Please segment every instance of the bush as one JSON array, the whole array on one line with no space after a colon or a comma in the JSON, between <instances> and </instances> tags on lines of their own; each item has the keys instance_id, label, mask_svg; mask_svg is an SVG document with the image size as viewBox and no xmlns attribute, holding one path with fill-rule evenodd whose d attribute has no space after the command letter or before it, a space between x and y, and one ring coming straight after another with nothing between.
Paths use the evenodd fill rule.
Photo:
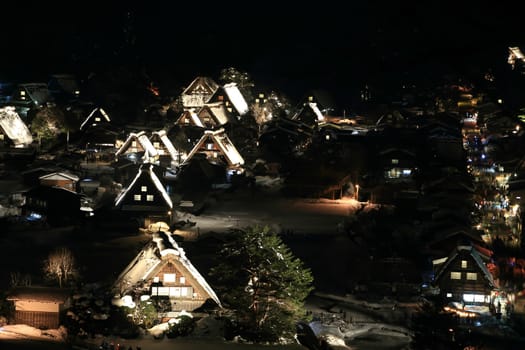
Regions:
<instances>
[{"instance_id":1,"label":"bush","mask_svg":"<svg viewBox=\"0 0 525 350\"><path fill-rule=\"evenodd\" d=\"M192 333L195 327L195 322L193 318L185 315L177 317L173 323L170 323L169 327L165 335L169 338L174 338L180 336L186 336Z\"/></svg>"}]
</instances>

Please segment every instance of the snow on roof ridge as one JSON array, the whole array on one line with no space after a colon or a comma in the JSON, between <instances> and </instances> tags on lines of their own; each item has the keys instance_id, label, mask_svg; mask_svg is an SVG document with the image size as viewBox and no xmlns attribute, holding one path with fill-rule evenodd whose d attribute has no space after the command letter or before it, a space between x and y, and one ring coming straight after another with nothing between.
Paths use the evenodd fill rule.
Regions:
<instances>
[{"instance_id":1,"label":"snow on roof ridge","mask_svg":"<svg viewBox=\"0 0 525 350\"><path fill-rule=\"evenodd\" d=\"M232 82L224 85L223 87L230 100L240 115L244 115L248 113L249 109L248 105L244 97L240 91L236 83Z\"/></svg>"},{"instance_id":2,"label":"snow on roof ridge","mask_svg":"<svg viewBox=\"0 0 525 350\"><path fill-rule=\"evenodd\" d=\"M13 106L7 106L0 109L0 128L6 133L7 137L12 140L16 147L20 147L31 144L33 141L32 135L27 126L22 120L18 114Z\"/></svg>"}]
</instances>

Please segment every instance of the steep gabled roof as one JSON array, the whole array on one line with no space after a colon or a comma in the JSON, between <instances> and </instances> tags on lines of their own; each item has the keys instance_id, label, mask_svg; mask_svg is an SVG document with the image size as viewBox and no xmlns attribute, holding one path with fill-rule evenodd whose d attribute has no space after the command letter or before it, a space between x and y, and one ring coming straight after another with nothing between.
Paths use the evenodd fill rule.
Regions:
<instances>
[{"instance_id":1,"label":"steep gabled roof","mask_svg":"<svg viewBox=\"0 0 525 350\"><path fill-rule=\"evenodd\" d=\"M193 124L198 127L202 127L203 128L204 126L198 116L194 109L190 109L183 112L179 117L176 122L176 124L179 124L184 125L184 123L181 123L181 119L188 117L192 120Z\"/></svg>"},{"instance_id":2,"label":"steep gabled roof","mask_svg":"<svg viewBox=\"0 0 525 350\"><path fill-rule=\"evenodd\" d=\"M322 113L319 109L316 102L309 102L304 104L302 108L296 113L292 116L291 120L298 120L304 113L311 112L315 115L317 124L318 123L324 121L324 117Z\"/></svg>"},{"instance_id":3,"label":"steep gabled roof","mask_svg":"<svg viewBox=\"0 0 525 350\"><path fill-rule=\"evenodd\" d=\"M492 275L485 264L479 252L471 245L458 245L451 253L439 269L434 280L438 281L448 269L448 268L453 261L459 258L461 254L467 253L475 262L482 272L484 277L492 288L498 288L497 284Z\"/></svg>"},{"instance_id":4,"label":"steep gabled roof","mask_svg":"<svg viewBox=\"0 0 525 350\"><path fill-rule=\"evenodd\" d=\"M220 87L213 79L209 77L199 76L194 79L187 88L183 91L182 95L188 95L197 93L198 94L202 93L203 94L207 94L211 95Z\"/></svg>"},{"instance_id":5,"label":"steep gabled roof","mask_svg":"<svg viewBox=\"0 0 525 350\"><path fill-rule=\"evenodd\" d=\"M109 123L111 120L107 113L102 108L98 107L92 110L88 116L83 122L80 127L80 130L87 126L88 122L95 119L97 116L101 115L104 121Z\"/></svg>"},{"instance_id":6,"label":"steep gabled roof","mask_svg":"<svg viewBox=\"0 0 525 350\"><path fill-rule=\"evenodd\" d=\"M226 108L222 102L217 102L219 103L208 103L203 106L197 113L197 114L202 126L202 113L206 111L208 111L215 119L219 125L223 125L229 122L228 112Z\"/></svg>"},{"instance_id":7,"label":"steep gabled roof","mask_svg":"<svg viewBox=\"0 0 525 350\"><path fill-rule=\"evenodd\" d=\"M129 186L123 191L118 195L115 201L115 206L120 206L124 202L128 195L133 192L136 188L135 187L142 183L141 179L143 179L147 182L153 183L155 187L162 196L162 197L169 208L173 208L173 204L171 199L166 190L157 176L153 170L153 164L142 164L137 174Z\"/></svg>"},{"instance_id":8,"label":"steep gabled roof","mask_svg":"<svg viewBox=\"0 0 525 350\"><path fill-rule=\"evenodd\" d=\"M22 120L16 111L14 107L5 107L0 109L0 127L7 136L13 143L16 147L20 147L31 144L33 140L32 136L27 126Z\"/></svg>"},{"instance_id":9,"label":"steep gabled roof","mask_svg":"<svg viewBox=\"0 0 525 350\"><path fill-rule=\"evenodd\" d=\"M120 289L119 291L125 293L130 290L133 286L142 281L147 281L152 279L165 264L172 263L184 274L192 286L201 292L203 296L211 299L220 306L221 304L216 294L204 278L188 259L183 248L179 247L169 232L160 232L153 233L151 241L147 243L144 247L119 276L114 285L114 289Z\"/></svg>"},{"instance_id":10,"label":"steep gabled roof","mask_svg":"<svg viewBox=\"0 0 525 350\"><path fill-rule=\"evenodd\" d=\"M145 152L145 157L146 159L157 156L158 154L157 150L154 147L147 136L145 131L142 131L138 133L130 133L126 141L115 154L117 157L120 155L125 153L135 139L141 146Z\"/></svg>"},{"instance_id":11,"label":"steep gabled roof","mask_svg":"<svg viewBox=\"0 0 525 350\"><path fill-rule=\"evenodd\" d=\"M234 107L236 109L240 116L244 115L248 113L249 109L248 105L244 97L238 88L236 83L224 84L223 88Z\"/></svg>"},{"instance_id":12,"label":"steep gabled roof","mask_svg":"<svg viewBox=\"0 0 525 350\"><path fill-rule=\"evenodd\" d=\"M176 150L171 141L167 136L167 134L166 130L158 130L160 131L155 131L153 132L151 138L150 136L150 140L151 142L156 135L161 141L168 151L173 161L174 160L178 160L178 158L179 152Z\"/></svg>"},{"instance_id":13,"label":"steep gabled roof","mask_svg":"<svg viewBox=\"0 0 525 350\"><path fill-rule=\"evenodd\" d=\"M244 160L230 140L226 134L224 129L222 128L215 131L210 130L206 130L201 138L193 148L186 159L185 163L189 161L203 146L207 140L212 140L214 143L225 157L227 161L230 166L241 166L244 164Z\"/></svg>"}]
</instances>

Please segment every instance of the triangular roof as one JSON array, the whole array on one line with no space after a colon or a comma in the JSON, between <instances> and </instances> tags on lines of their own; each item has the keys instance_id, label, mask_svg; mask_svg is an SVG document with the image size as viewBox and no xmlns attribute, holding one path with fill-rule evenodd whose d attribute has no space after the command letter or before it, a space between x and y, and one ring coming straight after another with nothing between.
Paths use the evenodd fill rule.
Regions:
<instances>
[{"instance_id":1,"label":"triangular roof","mask_svg":"<svg viewBox=\"0 0 525 350\"><path fill-rule=\"evenodd\" d=\"M150 141L153 141L155 137L158 137L162 143L166 148L171 156L172 160L178 160L179 152L174 148L173 144L169 138L168 138L166 130L158 130L160 131L156 131L152 132L152 136L150 137Z\"/></svg>"},{"instance_id":2,"label":"triangular roof","mask_svg":"<svg viewBox=\"0 0 525 350\"><path fill-rule=\"evenodd\" d=\"M206 130L201 138L193 148L186 159L185 163L189 161L204 145L207 140L211 140L218 148L227 160L229 166L238 167L244 165L244 160L240 154L226 134L224 129L222 128L215 131L210 130Z\"/></svg>"},{"instance_id":3,"label":"triangular roof","mask_svg":"<svg viewBox=\"0 0 525 350\"><path fill-rule=\"evenodd\" d=\"M459 258L464 254L471 257L472 259L481 270L485 278L489 284L493 288L498 288L497 284L492 275L485 264L481 256L477 250L471 245L458 245L450 254L443 264L440 266L435 278L435 282L439 280L447 270L451 263L455 260Z\"/></svg>"},{"instance_id":4,"label":"triangular roof","mask_svg":"<svg viewBox=\"0 0 525 350\"><path fill-rule=\"evenodd\" d=\"M93 126L100 124L100 121L109 123L111 120L109 116L105 111L105 110L99 107L95 108L94 108L83 122L80 127L80 131L81 130L85 127L89 126L89 122ZM101 120L99 121L96 120L97 116Z\"/></svg>"},{"instance_id":5,"label":"triangular roof","mask_svg":"<svg viewBox=\"0 0 525 350\"><path fill-rule=\"evenodd\" d=\"M197 113L197 115L200 121L201 125L205 126L202 121L202 114L207 111L214 117L216 121L219 125L223 125L229 122L228 112L226 108L222 102L217 103L208 103L203 106Z\"/></svg>"},{"instance_id":6,"label":"triangular roof","mask_svg":"<svg viewBox=\"0 0 525 350\"><path fill-rule=\"evenodd\" d=\"M201 76L196 77L182 93L183 95L200 94L212 95L220 86L213 79L209 77Z\"/></svg>"},{"instance_id":7,"label":"triangular roof","mask_svg":"<svg viewBox=\"0 0 525 350\"><path fill-rule=\"evenodd\" d=\"M293 115L291 119L294 120L302 120L301 116L305 113L312 112L315 116L315 122L319 123L320 122L324 121L324 117L322 113L315 102L308 102L303 105L299 111Z\"/></svg>"},{"instance_id":8,"label":"triangular roof","mask_svg":"<svg viewBox=\"0 0 525 350\"><path fill-rule=\"evenodd\" d=\"M115 201L115 206L118 207L122 205L127 202L130 196L136 191L138 186L141 186L145 183L151 183L154 187L160 194L165 203L169 208L173 208L173 204L171 199L166 190L162 184L160 180L153 170L153 164L142 164L137 174L129 186L123 191L118 195ZM132 198L129 202L135 204ZM142 192L140 188L139 189L138 193Z\"/></svg>"},{"instance_id":9,"label":"triangular roof","mask_svg":"<svg viewBox=\"0 0 525 350\"><path fill-rule=\"evenodd\" d=\"M46 174L39 177L39 180L64 180L64 179L73 181L77 182L79 181L79 177L75 176L75 175L62 172L54 172L52 173Z\"/></svg>"},{"instance_id":10,"label":"triangular roof","mask_svg":"<svg viewBox=\"0 0 525 350\"><path fill-rule=\"evenodd\" d=\"M189 118L192 122L192 124L198 127L204 128L204 126L198 116L194 109L193 108L189 110L185 110L179 117L176 122L176 124L184 125L186 125L180 121L184 119L185 118Z\"/></svg>"},{"instance_id":11,"label":"triangular roof","mask_svg":"<svg viewBox=\"0 0 525 350\"><path fill-rule=\"evenodd\" d=\"M16 147L20 147L31 144L33 140L31 133L26 125L15 110L15 107L5 107L0 109L0 127L7 136L13 143Z\"/></svg>"},{"instance_id":12,"label":"triangular roof","mask_svg":"<svg viewBox=\"0 0 525 350\"><path fill-rule=\"evenodd\" d=\"M114 285L114 289L124 293L128 291L139 282L151 280L166 264L171 263L175 265L184 275L188 280L192 286L198 290L203 297L212 299L217 305L222 306L216 294L204 278L188 259L183 248L179 247L169 232L160 231L152 234L152 240L146 244L143 248L118 277Z\"/></svg>"},{"instance_id":13,"label":"triangular roof","mask_svg":"<svg viewBox=\"0 0 525 350\"><path fill-rule=\"evenodd\" d=\"M152 144L147 136L145 131L142 131L138 133L130 133L127 139L124 143L115 154L116 158L120 155L124 154L131 145L133 141L137 141L145 152L144 157L146 160L152 157L157 157L158 153L154 146Z\"/></svg>"},{"instance_id":14,"label":"triangular roof","mask_svg":"<svg viewBox=\"0 0 525 350\"><path fill-rule=\"evenodd\" d=\"M18 86L23 89L31 100L39 105L45 103L51 99L50 92L46 83L23 83Z\"/></svg>"},{"instance_id":15,"label":"triangular roof","mask_svg":"<svg viewBox=\"0 0 525 350\"><path fill-rule=\"evenodd\" d=\"M244 97L238 88L236 83L224 84L223 88L234 107L239 115L242 116L248 113L249 109L248 105Z\"/></svg>"}]
</instances>

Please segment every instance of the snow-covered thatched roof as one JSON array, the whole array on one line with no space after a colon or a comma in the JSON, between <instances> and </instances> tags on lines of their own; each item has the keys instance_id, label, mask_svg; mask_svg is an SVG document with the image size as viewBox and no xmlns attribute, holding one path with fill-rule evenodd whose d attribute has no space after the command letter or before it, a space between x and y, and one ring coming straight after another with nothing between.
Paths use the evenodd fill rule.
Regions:
<instances>
[{"instance_id":1,"label":"snow-covered thatched roof","mask_svg":"<svg viewBox=\"0 0 525 350\"><path fill-rule=\"evenodd\" d=\"M238 88L236 83L231 83L223 85L223 87L228 97L233 105L237 111L241 116L246 114L249 110L248 104L242 94Z\"/></svg>"},{"instance_id":2,"label":"snow-covered thatched roof","mask_svg":"<svg viewBox=\"0 0 525 350\"><path fill-rule=\"evenodd\" d=\"M222 102L217 102L219 103L209 103L205 104L197 114L200 120L201 125L204 126L202 123L202 116L205 111L208 110L211 115L215 118L219 125L223 125L227 123L229 120L228 116L228 112Z\"/></svg>"},{"instance_id":3,"label":"snow-covered thatched roof","mask_svg":"<svg viewBox=\"0 0 525 350\"><path fill-rule=\"evenodd\" d=\"M158 137L162 143L166 148L171 156L172 160L178 160L178 158L179 152L174 148L173 144L169 138L168 138L166 130L158 130L160 131L156 131L152 132L152 136L150 138L151 143L154 139L154 137Z\"/></svg>"},{"instance_id":4,"label":"snow-covered thatched roof","mask_svg":"<svg viewBox=\"0 0 525 350\"><path fill-rule=\"evenodd\" d=\"M103 108L97 107L98 108L94 108L88 116L80 126L80 130L82 130L87 124L89 122L99 114L104 118L105 122L110 122L110 118ZM93 126L99 123L98 121L94 120L93 119L92 124Z\"/></svg>"},{"instance_id":5,"label":"snow-covered thatched roof","mask_svg":"<svg viewBox=\"0 0 525 350\"><path fill-rule=\"evenodd\" d=\"M118 195L115 201L115 206L119 206L127 196L139 183L139 179L144 177L150 181L147 181L153 183L155 187L162 196L167 205L171 208L173 207L172 201L169 195L159 179L153 170L153 164L142 164L137 174L129 186L123 191Z\"/></svg>"},{"instance_id":6,"label":"snow-covered thatched roof","mask_svg":"<svg viewBox=\"0 0 525 350\"><path fill-rule=\"evenodd\" d=\"M206 130L201 138L198 142L193 148L188 155L185 161L186 164L190 159L205 146L206 141L211 140L218 148L225 157L227 161L229 166L241 166L244 164L244 160L225 132L224 127L215 131L210 130Z\"/></svg>"},{"instance_id":7,"label":"snow-covered thatched roof","mask_svg":"<svg viewBox=\"0 0 525 350\"><path fill-rule=\"evenodd\" d=\"M130 133L127 139L124 143L116 153L115 156L117 157L125 153L131 146L133 141L137 141L145 152L144 157L146 160L152 157L156 157L159 153L157 151L150 141L145 131L142 131L138 133Z\"/></svg>"},{"instance_id":8,"label":"snow-covered thatched roof","mask_svg":"<svg viewBox=\"0 0 525 350\"><path fill-rule=\"evenodd\" d=\"M219 87L219 86L211 77L200 76L195 78L183 92L182 95L195 94L206 94L211 96Z\"/></svg>"},{"instance_id":9,"label":"snow-covered thatched roof","mask_svg":"<svg viewBox=\"0 0 525 350\"><path fill-rule=\"evenodd\" d=\"M13 143L17 147L23 147L28 145L32 143L33 139L31 134L27 126L22 120L16 111L14 107L5 107L0 109L0 127L7 136Z\"/></svg>"},{"instance_id":10,"label":"snow-covered thatched roof","mask_svg":"<svg viewBox=\"0 0 525 350\"><path fill-rule=\"evenodd\" d=\"M196 289L206 298L210 298L220 306L221 304L216 294L204 278L188 259L183 248L179 247L169 232L160 231L153 233L152 238L123 271L116 280L114 287L116 291L124 294L139 282L151 280L166 263L173 263L183 273L191 284Z\"/></svg>"}]
</instances>

